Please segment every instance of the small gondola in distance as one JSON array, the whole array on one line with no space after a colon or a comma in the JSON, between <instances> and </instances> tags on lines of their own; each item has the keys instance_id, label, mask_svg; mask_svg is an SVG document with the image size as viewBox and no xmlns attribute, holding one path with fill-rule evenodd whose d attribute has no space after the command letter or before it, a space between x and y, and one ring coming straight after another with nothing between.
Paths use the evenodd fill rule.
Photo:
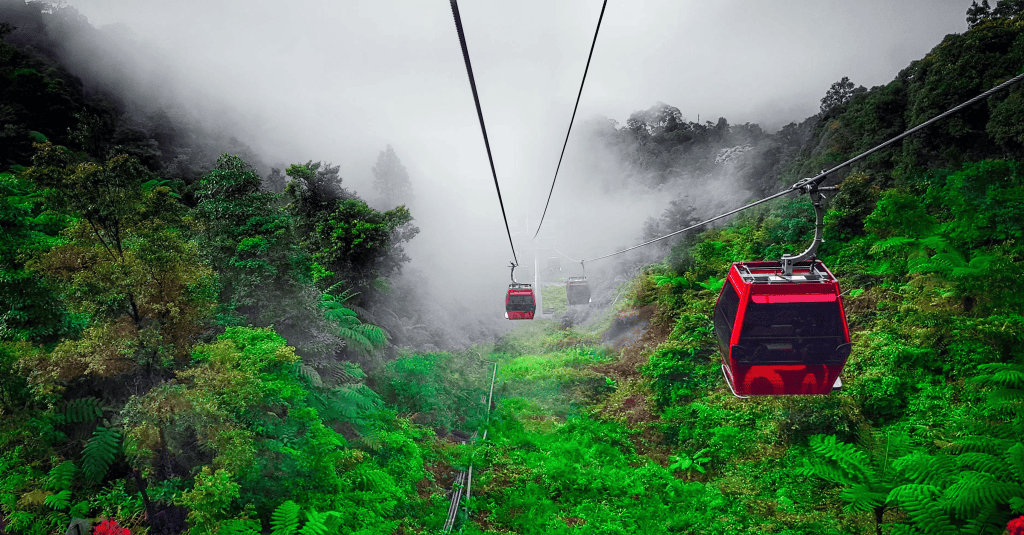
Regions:
<instances>
[{"instance_id":1,"label":"small gondola in distance","mask_svg":"<svg viewBox=\"0 0 1024 535\"><path fill-rule=\"evenodd\" d=\"M591 294L586 277L569 277L566 282L565 286L568 304L571 305L585 305L591 303Z\"/></svg>"},{"instance_id":2,"label":"small gondola in distance","mask_svg":"<svg viewBox=\"0 0 1024 535\"><path fill-rule=\"evenodd\" d=\"M850 338L837 278L817 259L795 264L790 275L786 275L780 262L737 262L732 264L714 310L714 325L722 356L722 371L731 390L739 397L771 395L825 395L842 386L840 376L851 350Z\"/></svg>"}]
</instances>

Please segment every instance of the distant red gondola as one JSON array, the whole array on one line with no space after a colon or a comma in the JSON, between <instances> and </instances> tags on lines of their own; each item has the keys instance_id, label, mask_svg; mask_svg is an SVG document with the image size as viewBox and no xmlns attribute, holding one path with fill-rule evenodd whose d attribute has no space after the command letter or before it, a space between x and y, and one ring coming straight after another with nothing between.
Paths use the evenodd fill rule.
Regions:
<instances>
[{"instance_id":1,"label":"distant red gondola","mask_svg":"<svg viewBox=\"0 0 1024 535\"><path fill-rule=\"evenodd\" d=\"M513 263L510 265L511 271L511 283L506 294L505 305L506 310L505 317L510 320L533 320L536 308L536 303L532 285L525 283L519 283L515 280L514 271L517 264Z\"/></svg>"},{"instance_id":2,"label":"distant red gondola","mask_svg":"<svg viewBox=\"0 0 1024 535\"><path fill-rule=\"evenodd\" d=\"M526 284L514 283L509 286L506 297L506 311L505 318L512 320L533 320L536 308L536 303L534 294L531 284Z\"/></svg>"},{"instance_id":3,"label":"distant red gondola","mask_svg":"<svg viewBox=\"0 0 1024 535\"><path fill-rule=\"evenodd\" d=\"M840 385L839 378L851 349L850 339L837 280L819 260L793 265L792 275L785 275L781 262L739 262L732 265L715 308L714 325L721 349L723 375L736 396L827 394Z\"/></svg>"}]
</instances>

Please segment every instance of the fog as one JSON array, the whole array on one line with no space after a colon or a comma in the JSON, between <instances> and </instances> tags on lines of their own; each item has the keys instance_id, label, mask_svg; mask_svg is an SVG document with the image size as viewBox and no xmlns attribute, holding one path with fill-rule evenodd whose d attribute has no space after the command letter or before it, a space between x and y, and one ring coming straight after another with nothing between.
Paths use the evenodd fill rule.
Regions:
<instances>
[{"instance_id":1,"label":"fog","mask_svg":"<svg viewBox=\"0 0 1024 535\"><path fill-rule=\"evenodd\" d=\"M631 113L662 101L678 108L688 121L726 119L733 125L753 121L770 131L814 114L829 85L844 76L861 86L883 85L951 33L965 31L968 0L842 1L835 0L696 2L665 0L609 2L577 115L577 122L539 243L532 240L561 150L601 5L598 0L498 2L463 1L460 8L495 163L521 269L516 274L521 281L532 279L535 247L552 247L573 258L593 258L639 242L648 217L659 218L671 200L688 195L695 210L707 212L735 207L752 193L724 164L709 182L680 169L678 179L655 188L622 180L626 167L587 134L582 122L599 115L624 123ZM379 152L390 143L409 172L416 198L411 210L422 231L408 248L416 281L428 281L437 306L479 318L501 318L503 295L512 259L448 2L437 0L355 2L242 0L70 0L66 3L123 45L102 51L82 42L80 60L145 106L167 107L186 120L225 132L253 150L263 167L322 160L340 166L345 186L372 201L372 168ZM587 266L587 274L608 281L640 262L659 260L660 248ZM565 274L578 268L564 261Z\"/></svg>"}]
</instances>

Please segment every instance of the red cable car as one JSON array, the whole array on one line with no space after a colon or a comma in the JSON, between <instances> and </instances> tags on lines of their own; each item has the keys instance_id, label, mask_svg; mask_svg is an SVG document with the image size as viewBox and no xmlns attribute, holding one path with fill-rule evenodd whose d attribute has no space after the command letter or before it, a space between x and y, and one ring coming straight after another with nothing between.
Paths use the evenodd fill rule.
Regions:
<instances>
[{"instance_id":1,"label":"red cable car","mask_svg":"<svg viewBox=\"0 0 1024 535\"><path fill-rule=\"evenodd\" d=\"M795 265L790 276L785 275L782 262L740 262L732 264L715 309L714 324L723 360L722 371L733 393L738 396L775 395L828 394L841 384L840 375L851 350L850 338L840 295L838 281L819 260Z\"/></svg>"},{"instance_id":2,"label":"red cable car","mask_svg":"<svg viewBox=\"0 0 1024 535\"><path fill-rule=\"evenodd\" d=\"M814 258L817 247L822 241L823 210L818 189L812 185L809 189L816 214L815 242L798 256L784 255L780 261L746 262L733 263L715 306L714 325L722 357L722 372L733 394L739 397L766 395L824 395L842 387L840 375L851 351L850 337L837 280L824 264Z\"/></svg>"},{"instance_id":3,"label":"red cable car","mask_svg":"<svg viewBox=\"0 0 1024 535\"><path fill-rule=\"evenodd\" d=\"M506 296L505 305L506 310L505 317L510 320L533 320L536 308L536 303L532 285L524 283L518 283L514 278L514 272L515 264L512 264L512 282L509 286Z\"/></svg>"}]
</instances>

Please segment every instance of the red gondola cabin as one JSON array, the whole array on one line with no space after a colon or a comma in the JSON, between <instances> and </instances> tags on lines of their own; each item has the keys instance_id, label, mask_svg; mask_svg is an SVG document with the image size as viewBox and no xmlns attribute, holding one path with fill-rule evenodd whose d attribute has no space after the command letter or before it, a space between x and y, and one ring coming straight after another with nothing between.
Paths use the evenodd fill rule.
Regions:
<instances>
[{"instance_id":1,"label":"red gondola cabin","mask_svg":"<svg viewBox=\"0 0 1024 535\"><path fill-rule=\"evenodd\" d=\"M512 320L533 320L536 308L536 302L531 284L514 283L509 285L506 297L506 318Z\"/></svg>"},{"instance_id":2,"label":"red gondola cabin","mask_svg":"<svg viewBox=\"0 0 1024 535\"><path fill-rule=\"evenodd\" d=\"M780 262L737 262L732 265L715 307L714 322L723 361L722 370L730 387L737 396L762 395L826 395L841 384L839 378L851 349L850 338L837 280L820 261L796 263L790 276L785 276Z\"/></svg>"}]
</instances>

